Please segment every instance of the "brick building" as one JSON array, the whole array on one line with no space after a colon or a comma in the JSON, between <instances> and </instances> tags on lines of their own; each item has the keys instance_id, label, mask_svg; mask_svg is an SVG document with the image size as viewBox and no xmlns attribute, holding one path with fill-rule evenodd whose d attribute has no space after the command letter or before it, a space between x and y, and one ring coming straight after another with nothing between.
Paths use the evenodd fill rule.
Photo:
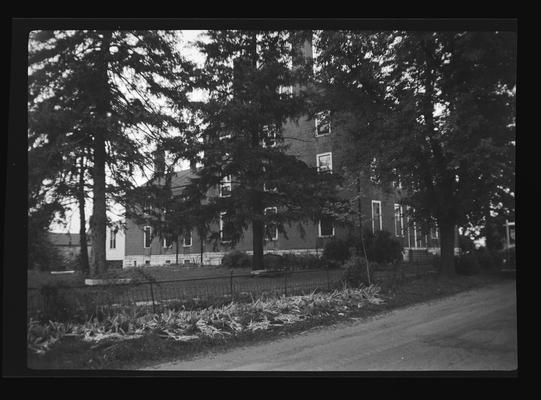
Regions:
<instances>
[{"instance_id":1,"label":"brick building","mask_svg":"<svg viewBox=\"0 0 541 400\"><path fill-rule=\"evenodd\" d=\"M400 188L385 191L380 187L370 182L369 178L363 177L361 181L360 196L362 225L373 230L387 230L401 240L406 250L404 255L406 259L415 258L416 253L436 252L439 248L439 240L437 230L433 229L430 234L423 234L417 227L411 226L401 214L402 208L398 204ZM348 142L338 128L333 126L332 118L327 119L322 113L314 119L302 118L295 122L288 122L283 128L284 141L289 147L288 152L304 162L309 166L340 171L343 161L343 155ZM288 239L276 232L272 240L265 240L265 253L299 253L321 254L325 244L334 238L344 238L354 233L355 226L359 227L358 220L350 226L341 226L331 221L320 221L316 224L304 224L305 234L303 238L295 227L288 230ZM175 264L177 256L175 245L158 238L152 238L151 226L138 226L135 222L128 219L125 240L124 267ZM181 238L178 254L179 263L200 263L201 253L203 254L203 264L219 264L223 256L233 249L226 243L222 243L216 248L206 243L202 244L196 232L192 232L188 237ZM172 180L173 191L178 193L193 174L189 169L176 173ZM252 232L249 228L244 234L243 239L233 248L250 254L252 249ZM304 48L305 54L312 55L311 45L307 42ZM356 193L345 192L340 194L348 198Z\"/></svg>"}]
</instances>

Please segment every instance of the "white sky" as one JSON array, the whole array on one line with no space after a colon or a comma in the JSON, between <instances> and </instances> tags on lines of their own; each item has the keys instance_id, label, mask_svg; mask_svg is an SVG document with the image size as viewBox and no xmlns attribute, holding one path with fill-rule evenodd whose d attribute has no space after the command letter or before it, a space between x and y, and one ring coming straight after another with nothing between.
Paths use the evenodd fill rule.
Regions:
<instances>
[{"instance_id":1,"label":"white sky","mask_svg":"<svg viewBox=\"0 0 541 400\"><path fill-rule=\"evenodd\" d=\"M204 30L182 30L181 33L181 44L180 51L185 58L192 61L202 67L204 60L204 55L199 52L192 44L195 40L204 39L204 35L199 36L205 32ZM80 227L80 219L77 205L73 205L70 209L66 211L66 226L59 224L53 224L49 229L53 232L66 233L64 232L79 233ZM109 218L114 221L118 221L121 217L124 210L122 206L115 204L112 209L108 214ZM87 202L85 210L87 218L92 214L92 202L90 198ZM138 171L134 177L139 184L144 183L147 179ZM199 99L204 95L201 93L194 93L191 97L194 100ZM184 169L190 166L187 162L180 165L180 169ZM88 230L88 220L86 224Z\"/></svg>"}]
</instances>

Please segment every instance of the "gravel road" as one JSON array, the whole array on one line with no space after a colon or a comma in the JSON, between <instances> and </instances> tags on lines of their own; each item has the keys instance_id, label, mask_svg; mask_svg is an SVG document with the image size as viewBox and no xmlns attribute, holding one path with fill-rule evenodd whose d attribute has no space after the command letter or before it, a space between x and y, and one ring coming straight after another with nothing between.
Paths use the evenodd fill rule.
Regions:
<instances>
[{"instance_id":1,"label":"gravel road","mask_svg":"<svg viewBox=\"0 0 541 400\"><path fill-rule=\"evenodd\" d=\"M515 280L462 293L450 297L398 310L367 320L355 320L324 328L318 328L268 343L252 345L188 360L157 365L147 369L154 370L271 371L367 371L480 370L513 370L517 368L517 329Z\"/></svg>"}]
</instances>

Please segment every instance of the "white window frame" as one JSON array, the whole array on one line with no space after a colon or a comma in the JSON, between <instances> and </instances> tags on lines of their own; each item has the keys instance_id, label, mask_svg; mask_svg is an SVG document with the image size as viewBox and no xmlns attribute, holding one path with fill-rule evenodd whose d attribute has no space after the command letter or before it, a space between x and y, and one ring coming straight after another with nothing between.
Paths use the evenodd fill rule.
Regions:
<instances>
[{"instance_id":1,"label":"white window frame","mask_svg":"<svg viewBox=\"0 0 541 400\"><path fill-rule=\"evenodd\" d=\"M267 146L265 139L267 138L265 132L269 130L269 125L264 125L263 128L263 133L265 134L265 138L262 138L261 144L263 148L267 148L268 147L273 148L277 146L277 130L276 128L273 132L273 138L269 138L269 143L271 143L270 146Z\"/></svg>"},{"instance_id":2,"label":"white window frame","mask_svg":"<svg viewBox=\"0 0 541 400\"><path fill-rule=\"evenodd\" d=\"M316 155L316 160L317 168L318 172L323 171L327 171L332 172L333 168L332 152L327 152L325 153L320 153ZM329 169L321 169L320 162L320 158L324 156L329 156L330 160L330 165Z\"/></svg>"},{"instance_id":3,"label":"white window frame","mask_svg":"<svg viewBox=\"0 0 541 400\"><path fill-rule=\"evenodd\" d=\"M381 201L377 200L372 200L371 203L372 226L372 232L374 233L376 232L375 228L374 217L374 204L378 204L379 206L379 229L380 231L383 230L382 221L382 208Z\"/></svg>"},{"instance_id":4,"label":"white window frame","mask_svg":"<svg viewBox=\"0 0 541 400\"><path fill-rule=\"evenodd\" d=\"M293 93L293 85L279 85L278 88L278 94L287 94L292 95Z\"/></svg>"},{"instance_id":5,"label":"white window frame","mask_svg":"<svg viewBox=\"0 0 541 400\"><path fill-rule=\"evenodd\" d=\"M263 185L263 191L266 192L274 192L274 193L278 191L277 187L276 186L274 187L268 188L266 182L264 182Z\"/></svg>"},{"instance_id":6,"label":"white window frame","mask_svg":"<svg viewBox=\"0 0 541 400\"><path fill-rule=\"evenodd\" d=\"M395 236L399 237L403 237L404 235L404 224L403 213L403 209L401 205L395 202L394 207L394 216L395 232ZM399 226L397 226L397 221L398 223ZM398 215L397 213L398 210Z\"/></svg>"},{"instance_id":7,"label":"white window frame","mask_svg":"<svg viewBox=\"0 0 541 400\"><path fill-rule=\"evenodd\" d=\"M232 196L231 195L232 186L231 181L231 175L228 175L221 180L219 187L219 197L223 197L223 198ZM223 194L223 187L227 187L225 186L229 187L229 194L225 196Z\"/></svg>"},{"instance_id":8,"label":"white window frame","mask_svg":"<svg viewBox=\"0 0 541 400\"><path fill-rule=\"evenodd\" d=\"M152 230L151 226L144 226L143 229L143 248L150 248L151 246L152 239L151 238ZM147 228L148 228L149 242L149 246L146 246L147 238Z\"/></svg>"},{"instance_id":9,"label":"white window frame","mask_svg":"<svg viewBox=\"0 0 541 400\"><path fill-rule=\"evenodd\" d=\"M219 226L220 228L220 237L221 243L229 243L232 241L230 240L224 240L223 237L223 226L224 228L223 216L227 214L227 212L220 212Z\"/></svg>"},{"instance_id":10,"label":"white window frame","mask_svg":"<svg viewBox=\"0 0 541 400\"><path fill-rule=\"evenodd\" d=\"M162 244L164 248L170 248L172 244L171 242L168 246L167 242L167 238L165 237L163 238L163 242Z\"/></svg>"},{"instance_id":11,"label":"white window frame","mask_svg":"<svg viewBox=\"0 0 541 400\"><path fill-rule=\"evenodd\" d=\"M192 245L192 233L190 230L189 235L189 244L186 244L186 239L187 239L186 235L184 235L183 240L183 247L191 247Z\"/></svg>"},{"instance_id":12,"label":"white window frame","mask_svg":"<svg viewBox=\"0 0 541 400\"><path fill-rule=\"evenodd\" d=\"M314 119L315 123L315 136L317 137L321 137L330 135L332 131L331 129L330 112L329 110L326 110L319 112L316 114ZM327 133L321 134L319 134L318 128L319 122L317 122L323 118L319 117L321 115L326 113L330 114L329 115L328 120L328 125L329 129Z\"/></svg>"},{"instance_id":13,"label":"white window frame","mask_svg":"<svg viewBox=\"0 0 541 400\"><path fill-rule=\"evenodd\" d=\"M275 234L269 239L265 234L265 240L269 240L274 241L278 240L278 227L275 223ZM267 214L267 210L269 210L273 209L275 214L277 213L277 207L268 207L264 209L265 215ZM265 224L265 232L266 234L266 229L267 227Z\"/></svg>"},{"instance_id":14,"label":"white window frame","mask_svg":"<svg viewBox=\"0 0 541 400\"><path fill-rule=\"evenodd\" d=\"M430 239L435 239L433 240L439 239L439 230L437 226L432 226L430 230Z\"/></svg>"},{"instance_id":15,"label":"white window frame","mask_svg":"<svg viewBox=\"0 0 541 400\"><path fill-rule=\"evenodd\" d=\"M110 232L109 248L112 249L116 249L116 236L117 232L112 228L110 228L109 234Z\"/></svg>"},{"instance_id":16,"label":"white window frame","mask_svg":"<svg viewBox=\"0 0 541 400\"><path fill-rule=\"evenodd\" d=\"M322 235L321 228L321 218L318 222L318 236L319 238L334 237L335 235L335 227L334 222L330 222L332 223L332 234L330 235Z\"/></svg>"}]
</instances>

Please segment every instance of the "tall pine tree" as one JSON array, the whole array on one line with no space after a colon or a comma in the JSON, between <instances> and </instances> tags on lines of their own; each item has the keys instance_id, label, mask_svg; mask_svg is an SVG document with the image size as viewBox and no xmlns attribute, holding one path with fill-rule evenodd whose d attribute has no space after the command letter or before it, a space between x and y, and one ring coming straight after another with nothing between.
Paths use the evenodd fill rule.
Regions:
<instances>
[{"instance_id":1,"label":"tall pine tree","mask_svg":"<svg viewBox=\"0 0 541 400\"><path fill-rule=\"evenodd\" d=\"M31 34L29 50L29 113L31 119L51 119L50 125L32 124L28 136L36 143L57 143L68 144L66 152L62 150L60 157L79 161L79 171L86 166L91 175L92 199L93 209L91 221L93 252L92 274L106 271L105 244L107 220L107 204L113 201L125 203L126 195L135 185L133 175L135 170L153 164L150 144L159 142L176 131L182 131L185 126L182 111L187 103L186 93L191 91L190 72L192 65L184 60L177 51L176 33L160 31L38 31ZM69 115L69 119L62 119L61 114Z\"/></svg>"}]
</instances>

